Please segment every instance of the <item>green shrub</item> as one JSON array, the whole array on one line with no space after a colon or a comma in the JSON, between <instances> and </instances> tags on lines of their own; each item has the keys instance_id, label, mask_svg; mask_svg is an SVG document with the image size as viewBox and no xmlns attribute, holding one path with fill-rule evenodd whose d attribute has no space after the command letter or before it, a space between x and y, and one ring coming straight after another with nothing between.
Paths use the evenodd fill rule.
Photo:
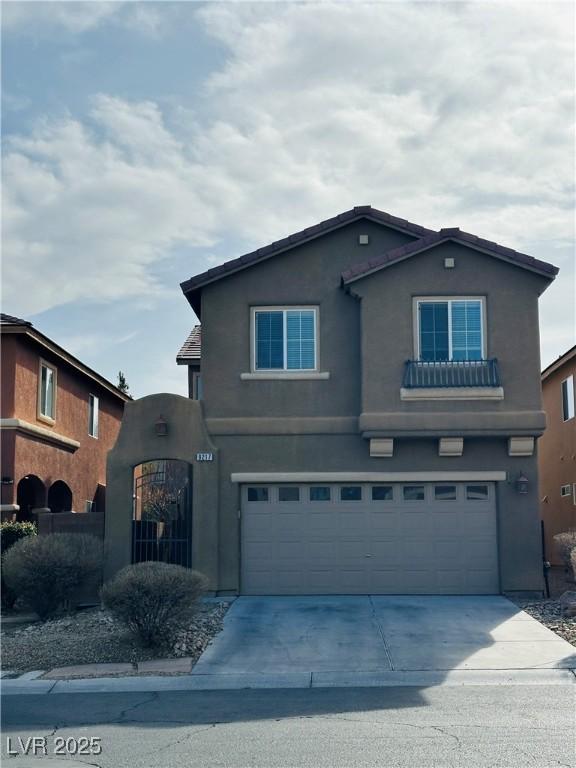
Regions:
<instances>
[{"instance_id":1,"label":"green shrub","mask_svg":"<svg viewBox=\"0 0 576 768\"><path fill-rule=\"evenodd\" d=\"M553 536L556 547L564 566L567 570L571 570L572 565L571 560L571 553L576 547L576 531L569 531L557 534Z\"/></svg>"},{"instance_id":2,"label":"green shrub","mask_svg":"<svg viewBox=\"0 0 576 768\"><path fill-rule=\"evenodd\" d=\"M102 542L94 536L77 533L57 533L24 538L12 546L3 557L3 569L4 577L10 589L25 600L43 621L55 613L64 602L72 599L77 589L97 577L102 565Z\"/></svg>"},{"instance_id":3,"label":"green shrub","mask_svg":"<svg viewBox=\"0 0 576 768\"><path fill-rule=\"evenodd\" d=\"M101 593L103 604L112 614L127 625L130 630L137 634L145 646L162 646L168 644L175 631L194 615L198 606L197 601L207 587L207 579L200 573L180 566L157 562L143 562L125 567L110 581L103 586Z\"/></svg>"},{"instance_id":4,"label":"green shrub","mask_svg":"<svg viewBox=\"0 0 576 768\"><path fill-rule=\"evenodd\" d=\"M35 535L37 534L37 529L35 524L30 522L4 521L0 525L0 536L1 554L4 554L11 546L22 538Z\"/></svg>"},{"instance_id":5,"label":"green shrub","mask_svg":"<svg viewBox=\"0 0 576 768\"><path fill-rule=\"evenodd\" d=\"M8 521L0 523L0 551L2 555L14 544L21 539L30 536L35 536L37 533L36 525L31 522ZM5 582L3 573L2 572L1 583L1 596L2 604L8 608L13 608L17 597L15 592L11 590Z\"/></svg>"}]
</instances>

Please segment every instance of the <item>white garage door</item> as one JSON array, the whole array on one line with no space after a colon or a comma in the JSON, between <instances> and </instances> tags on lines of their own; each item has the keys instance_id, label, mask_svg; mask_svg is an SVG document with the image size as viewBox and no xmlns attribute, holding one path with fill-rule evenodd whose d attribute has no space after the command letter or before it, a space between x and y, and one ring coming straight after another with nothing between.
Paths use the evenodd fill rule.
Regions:
<instances>
[{"instance_id":1,"label":"white garage door","mask_svg":"<svg viewBox=\"0 0 576 768\"><path fill-rule=\"evenodd\" d=\"M251 485L242 487L242 520L241 587L244 594L492 594L499 592L495 501L495 486L490 483L414 483L399 484L295 485Z\"/></svg>"}]
</instances>

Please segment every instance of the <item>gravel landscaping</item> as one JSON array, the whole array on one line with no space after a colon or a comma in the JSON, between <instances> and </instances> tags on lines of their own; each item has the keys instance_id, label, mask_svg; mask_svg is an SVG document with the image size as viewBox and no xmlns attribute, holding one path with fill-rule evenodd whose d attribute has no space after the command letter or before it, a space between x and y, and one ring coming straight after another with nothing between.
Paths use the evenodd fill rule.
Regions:
<instances>
[{"instance_id":1,"label":"gravel landscaping","mask_svg":"<svg viewBox=\"0 0 576 768\"><path fill-rule=\"evenodd\" d=\"M203 603L198 612L188 626L177 634L171 648L156 651L142 647L128 630L105 611L98 609L90 609L45 622L3 628L1 633L2 651L2 668L22 673L34 670L48 670L58 667L81 664L123 662L134 663L159 658L191 657L194 663L214 637L222 628L223 618L228 608L228 603Z\"/></svg>"},{"instance_id":2,"label":"gravel landscaping","mask_svg":"<svg viewBox=\"0 0 576 768\"><path fill-rule=\"evenodd\" d=\"M572 645L576 646L576 617L568 617L562 615L562 606L559 600L550 599L525 601L519 600L514 601L522 609Z\"/></svg>"}]
</instances>

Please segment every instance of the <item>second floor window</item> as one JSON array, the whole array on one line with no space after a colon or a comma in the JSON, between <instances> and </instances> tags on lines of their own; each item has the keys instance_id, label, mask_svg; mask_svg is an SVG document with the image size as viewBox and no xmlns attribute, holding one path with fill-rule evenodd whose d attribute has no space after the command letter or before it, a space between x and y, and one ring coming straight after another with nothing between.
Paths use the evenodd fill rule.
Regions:
<instances>
[{"instance_id":1,"label":"second floor window","mask_svg":"<svg viewBox=\"0 0 576 768\"><path fill-rule=\"evenodd\" d=\"M40 368L39 397L39 415L44 418L54 420L55 418L55 395L56 373L55 369L41 361Z\"/></svg>"},{"instance_id":2,"label":"second floor window","mask_svg":"<svg viewBox=\"0 0 576 768\"><path fill-rule=\"evenodd\" d=\"M317 370L317 310L313 308L264 308L254 310L254 333L253 348L254 370L259 371L273 370L283 371Z\"/></svg>"},{"instance_id":3,"label":"second floor window","mask_svg":"<svg viewBox=\"0 0 576 768\"><path fill-rule=\"evenodd\" d=\"M563 420L566 421L573 418L575 414L575 404L574 381L573 374L561 383L562 395L562 404Z\"/></svg>"},{"instance_id":4,"label":"second floor window","mask_svg":"<svg viewBox=\"0 0 576 768\"><path fill-rule=\"evenodd\" d=\"M418 343L419 359L423 361L445 361L480 360L485 357L483 331L483 307L481 299L451 299L425 300L417 301L418 319Z\"/></svg>"},{"instance_id":5,"label":"second floor window","mask_svg":"<svg viewBox=\"0 0 576 768\"><path fill-rule=\"evenodd\" d=\"M97 438L98 436L99 410L99 398L93 395L89 395L89 422L88 431L90 436Z\"/></svg>"}]
</instances>

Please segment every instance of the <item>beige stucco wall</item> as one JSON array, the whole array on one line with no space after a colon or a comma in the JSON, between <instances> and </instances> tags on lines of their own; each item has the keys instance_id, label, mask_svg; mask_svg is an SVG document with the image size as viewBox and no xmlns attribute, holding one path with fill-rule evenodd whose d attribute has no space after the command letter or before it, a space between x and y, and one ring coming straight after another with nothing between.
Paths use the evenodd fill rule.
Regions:
<instances>
[{"instance_id":1,"label":"beige stucco wall","mask_svg":"<svg viewBox=\"0 0 576 768\"><path fill-rule=\"evenodd\" d=\"M143 462L158 459L177 459L188 461L192 466L193 498L193 566L209 578L211 588L216 590L218 582L218 507L219 503L218 472L218 450L211 440L204 426L202 402L171 394L157 394L128 403L117 442L108 455L107 470L107 504L105 534L105 579L110 578L117 570L131 562L133 468ZM167 423L167 435L158 436L154 425L161 416ZM213 461L197 462L196 453L213 453Z\"/></svg>"}]
</instances>

